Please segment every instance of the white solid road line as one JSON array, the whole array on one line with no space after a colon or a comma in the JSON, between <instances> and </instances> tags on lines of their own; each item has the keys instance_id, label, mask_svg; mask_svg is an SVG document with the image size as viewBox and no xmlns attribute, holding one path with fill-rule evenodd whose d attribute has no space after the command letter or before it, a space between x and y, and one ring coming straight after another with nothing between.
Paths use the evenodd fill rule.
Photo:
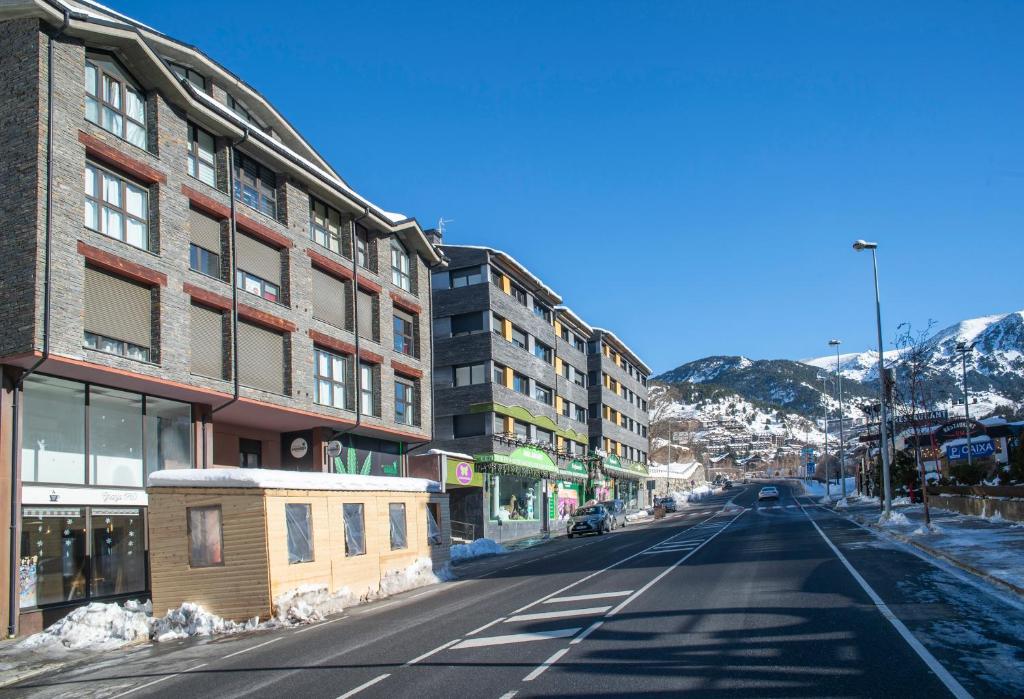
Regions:
<instances>
[{"instance_id":1,"label":"white solid road line","mask_svg":"<svg viewBox=\"0 0 1024 699\"><path fill-rule=\"evenodd\" d=\"M347 699L363 690L368 688L382 681L390 676L390 672L379 676L361 685L338 697L337 699Z\"/></svg>"},{"instance_id":2,"label":"white solid road line","mask_svg":"<svg viewBox=\"0 0 1024 699\"><path fill-rule=\"evenodd\" d=\"M137 691L154 685L208 665L208 663L202 663L177 673L165 676L158 679L136 687L122 693L113 696L109 699L117 699L131 694Z\"/></svg>"},{"instance_id":3,"label":"white solid road line","mask_svg":"<svg viewBox=\"0 0 1024 699\"><path fill-rule=\"evenodd\" d=\"M601 614L611 609L610 605L606 606L561 610L555 611L515 615L507 618L504 623L509 623L523 621L530 621L545 620L578 616L584 616L597 614Z\"/></svg>"},{"instance_id":4,"label":"white solid road line","mask_svg":"<svg viewBox=\"0 0 1024 699\"><path fill-rule=\"evenodd\" d=\"M592 633L598 629L604 622L602 621L597 621L585 630L571 641L569 646L578 644L584 640Z\"/></svg>"},{"instance_id":5,"label":"white solid road line","mask_svg":"<svg viewBox=\"0 0 1024 699\"><path fill-rule=\"evenodd\" d=\"M469 639L463 641L452 647L454 649L464 649L497 645L564 638L574 636L582 627L569 628L538 632L523 633L499 636Z\"/></svg>"},{"instance_id":6,"label":"white solid road line","mask_svg":"<svg viewBox=\"0 0 1024 699\"><path fill-rule=\"evenodd\" d=\"M504 621L505 617L500 617L492 621L467 633L466 636L472 636L478 633Z\"/></svg>"},{"instance_id":7,"label":"white solid road line","mask_svg":"<svg viewBox=\"0 0 1024 699\"><path fill-rule=\"evenodd\" d=\"M569 651L569 648L564 648L557 651L543 663L527 675L523 680L525 682L529 682L535 679L539 676L560 659L564 655Z\"/></svg>"},{"instance_id":8,"label":"white solid road line","mask_svg":"<svg viewBox=\"0 0 1024 699\"><path fill-rule=\"evenodd\" d=\"M266 646L281 640L281 636L256 645L234 652L222 657L222 659L226 659L249 652L250 651Z\"/></svg>"},{"instance_id":9,"label":"white solid road line","mask_svg":"<svg viewBox=\"0 0 1024 699\"><path fill-rule=\"evenodd\" d=\"M619 591L604 593L587 594L553 598L545 600L544 604L550 604L583 601L588 600L615 597L623 597L627 596L633 592L633 590Z\"/></svg>"},{"instance_id":10,"label":"white solid road line","mask_svg":"<svg viewBox=\"0 0 1024 699\"><path fill-rule=\"evenodd\" d=\"M411 666L429 657L458 643L462 639L455 639L448 642L411 660L406 663L406 666Z\"/></svg>"},{"instance_id":11,"label":"white solid road line","mask_svg":"<svg viewBox=\"0 0 1024 699\"><path fill-rule=\"evenodd\" d=\"M908 644L943 683L955 698L962 699L970 699L971 695L921 643L893 612L827 536L801 505L802 510L812 525L837 557L873 602L880 612L892 625Z\"/></svg>"}]
</instances>

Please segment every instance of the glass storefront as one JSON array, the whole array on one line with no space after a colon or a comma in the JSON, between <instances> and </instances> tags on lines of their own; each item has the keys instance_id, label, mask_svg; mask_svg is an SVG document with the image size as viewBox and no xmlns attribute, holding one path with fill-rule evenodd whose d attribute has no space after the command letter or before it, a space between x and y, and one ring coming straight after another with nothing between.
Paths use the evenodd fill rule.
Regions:
<instances>
[{"instance_id":1,"label":"glass storefront","mask_svg":"<svg viewBox=\"0 0 1024 699\"><path fill-rule=\"evenodd\" d=\"M493 474L489 474L490 520L519 520L536 521L541 519L541 480L536 478Z\"/></svg>"},{"instance_id":2,"label":"glass storefront","mask_svg":"<svg viewBox=\"0 0 1024 699\"><path fill-rule=\"evenodd\" d=\"M638 508L639 496L639 491L640 481L630 480L620 478L616 480L618 492L617 498L623 500L628 510Z\"/></svg>"},{"instance_id":3,"label":"glass storefront","mask_svg":"<svg viewBox=\"0 0 1024 699\"><path fill-rule=\"evenodd\" d=\"M20 607L27 608L145 591L147 587L146 572L145 508L56 507L25 506L22 510L22 531L19 573Z\"/></svg>"},{"instance_id":4,"label":"glass storefront","mask_svg":"<svg viewBox=\"0 0 1024 699\"><path fill-rule=\"evenodd\" d=\"M568 519L577 508L583 504L583 486L569 481L555 481L550 484L549 505L549 517L552 522L562 522Z\"/></svg>"}]
</instances>

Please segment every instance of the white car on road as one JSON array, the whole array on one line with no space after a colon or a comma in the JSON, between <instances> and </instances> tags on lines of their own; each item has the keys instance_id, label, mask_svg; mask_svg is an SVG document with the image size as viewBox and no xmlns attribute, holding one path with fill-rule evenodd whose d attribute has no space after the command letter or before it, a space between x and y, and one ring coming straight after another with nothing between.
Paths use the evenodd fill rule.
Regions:
<instances>
[{"instance_id":1,"label":"white car on road","mask_svg":"<svg viewBox=\"0 0 1024 699\"><path fill-rule=\"evenodd\" d=\"M758 501L769 499L773 499L778 500L780 496L778 489L774 486L765 486L760 489L758 496Z\"/></svg>"}]
</instances>

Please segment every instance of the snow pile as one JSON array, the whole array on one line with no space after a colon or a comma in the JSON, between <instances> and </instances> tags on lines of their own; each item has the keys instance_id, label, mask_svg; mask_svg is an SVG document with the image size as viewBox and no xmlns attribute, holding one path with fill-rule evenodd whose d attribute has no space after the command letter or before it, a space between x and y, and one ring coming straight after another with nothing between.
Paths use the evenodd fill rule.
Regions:
<instances>
[{"instance_id":1,"label":"snow pile","mask_svg":"<svg viewBox=\"0 0 1024 699\"><path fill-rule=\"evenodd\" d=\"M255 629L259 624L259 618L254 618L242 623L226 620L205 610L202 606L195 603L187 602L177 608L168 610L165 616L151 621L152 626L150 634L154 641L161 642L195 636L211 636L217 634L228 634Z\"/></svg>"},{"instance_id":2,"label":"snow pile","mask_svg":"<svg viewBox=\"0 0 1024 699\"><path fill-rule=\"evenodd\" d=\"M430 558L422 557L404 569L388 572L382 577L378 591L368 599L385 597L407 591L415 588L447 581L455 578L448 565L435 572Z\"/></svg>"},{"instance_id":3,"label":"snow pile","mask_svg":"<svg viewBox=\"0 0 1024 699\"><path fill-rule=\"evenodd\" d=\"M441 492L441 487L438 482L419 478L285 471L272 469L214 468L210 469L180 469L156 471L149 475L148 483L149 487L225 487L271 489L406 492Z\"/></svg>"},{"instance_id":4,"label":"snow pile","mask_svg":"<svg viewBox=\"0 0 1024 699\"><path fill-rule=\"evenodd\" d=\"M887 519L884 513L880 517L878 522L879 526L894 527L910 525L910 521L902 512L892 512Z\"/></svg>"},{"instance_id":5,"label":"snow pile","mask_svg":"<svg viewBox=\"0 0 1024 699\"><path fill-rule=\"evenodd\" d=\"M344 608L352 599L351 591L346 587L331 595L326 585L304 585L284 593L274 598L273 607L276 622L281 625L310 623L322 620L327 616L342 612Z\"/></svg>"},{"instance_id":6,"label":"snow pile","mask_svg":"<svg viewBox=\"0 0 1024 699\"><path fill-rule=\"evenodd\" d=\"M640 511L628 514L626 517L626 521L632 522L650 518L652 516L645 510L640 510Z\"/></svg>"},{"instance_id":7,"label":"snow pile","mask_svg":"<svg viewBox=\"0 0 1024 699\"><path fill-rule=\"evenodd\" d=\"M933 523L929 528L923 524L911 532L911 535L916 536L921 536L933 534L940 534L944 532L939 526Z\"/></svg>"},{"instance_id":8,"label":"snow pile","mask_svg":"<svg viewBox=\"0 0 1024 699\"><path fill-rule=\"evenodd\" d=\"M113 649L124 645L150 640L151 606L149 602L142 604L136 601L128 601L124 607L115 604L93 603L78 608L42 632L32 635L20 643L19 648L32 649L57 646L72 649Z\"/></svg>"},{"instance_id":9,"label":"snow pile","mask_svg":"<svg viewBox=\"0 0 1024 699\"><path fill-rule=\"evenodd\" d=\"M480 538L468 544L459 544L451 546L450 551L450 558L452 563L457 563L463 561L481 557L502 554L508 552L505 548L491 539L485 538Z\"/></svg>"},{"instance_id":10,"label":"snow pile","mask_svg":"<svg viewBox=\"0 0 1024 699\"><path fill-rule=\"evenodd\" d=\"M818 501L819 504L827 506L832 504L832 499L828 496L822 496Z\"/></svg>"},{"instance_id":11,"label":"snow pile","mask_svg":"<svg viewBox=\"0 0 1024 699\"><path fill-rule=\"evenodd\" d=\"M835 509L840 510L846 510L849 506L848 502L846 498L842 498L842 499L835 503Z\"/></svg>"}]
</instances>

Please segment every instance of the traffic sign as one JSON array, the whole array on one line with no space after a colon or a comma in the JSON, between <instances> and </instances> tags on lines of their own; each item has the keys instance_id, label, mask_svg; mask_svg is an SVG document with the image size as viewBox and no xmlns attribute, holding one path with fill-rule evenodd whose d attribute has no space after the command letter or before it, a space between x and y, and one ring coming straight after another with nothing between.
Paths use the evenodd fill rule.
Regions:
<instances>
[{"instance_id":1,"label":"traffic sign","mask_svg":"<svg viewBox=\"0 0 1024 699\"><path fill-rule=\"evenodd\" d=\"M809 475L807 476L814 475L816 467L816 464L813 462L811 462L806 465L807 475Z\"/></svg>"}]
</instances>

